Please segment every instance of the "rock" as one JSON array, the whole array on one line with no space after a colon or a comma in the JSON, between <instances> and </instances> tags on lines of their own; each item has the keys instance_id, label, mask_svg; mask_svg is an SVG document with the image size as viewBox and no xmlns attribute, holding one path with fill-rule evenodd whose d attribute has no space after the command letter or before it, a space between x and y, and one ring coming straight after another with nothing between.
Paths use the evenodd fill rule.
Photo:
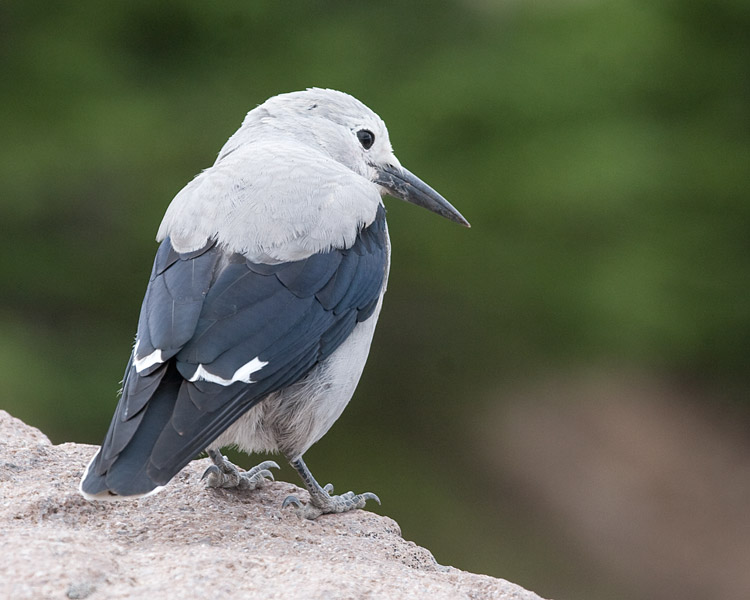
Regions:
<instances>
[{"instance_id":1,"label":"rock","mask_svg":"<svg viewBox=\"0 0 750 600\"><path fill-rule=\"evenodd\" d=\"M96 447L71 443L54 445L38 430L0 410L0 525L3 559L0 563L0 597L19 599L57 598L88 599L178 597L183 599L221 597L264 598L415 598L539 600L539 596L507 581L438 565L429 551L403 539L396 521L362 510L339 515L325 515L314 521L299 520L291 510L280 510L283 499L290 494L306 496L306 492L288 483L274 482L259 490L241 493L205 489L198 479L209 463L208 458L191 462L160 494L138 500L101 503L88 502L77 493L78 480Z\"/></svg>"}]
</instances>

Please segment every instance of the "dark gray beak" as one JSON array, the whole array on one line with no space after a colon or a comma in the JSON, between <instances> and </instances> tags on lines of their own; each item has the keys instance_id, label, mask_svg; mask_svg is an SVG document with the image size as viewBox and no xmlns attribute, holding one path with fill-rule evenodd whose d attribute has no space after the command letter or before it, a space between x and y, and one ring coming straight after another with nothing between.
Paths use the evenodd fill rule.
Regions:
<instances>
[{"instance_id":1,"label":"dark gray beak","mask_svg":"<svg viewBox=\"0 0 750 600\"><path fill-rule=\"evenodd\" d=\"M376 165L377 175L375 182L386 190L392 196L427 209L466 227L471 227L468 222L444 197L405 168L390 165L382 166Z\"/></svg>"}]
</instances>

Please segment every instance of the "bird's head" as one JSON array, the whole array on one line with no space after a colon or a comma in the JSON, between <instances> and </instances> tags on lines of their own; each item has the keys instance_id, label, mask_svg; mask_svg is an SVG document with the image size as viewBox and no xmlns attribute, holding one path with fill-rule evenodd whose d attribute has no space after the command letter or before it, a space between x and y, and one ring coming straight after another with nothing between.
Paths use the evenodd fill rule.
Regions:
<instances>
[{"instance_id":1,"label":"bird's head","mask_svg":"<svg viewBox=\"0 0 750 600\"><path fill-rule=\"evenodd\" d=\"M428 209L466 227L470 226L467 220L440 194L402 166L393 152L386 126L382 119L365 105L350 95L330 89L311 88L304 91L281 94L271 98L248 114L243 127L251 128L255 126L277 130L280 135L294 135L297 141L304 143L324 153L334 160L379 186L381 192Z\"/></svg>"}]
</instances>

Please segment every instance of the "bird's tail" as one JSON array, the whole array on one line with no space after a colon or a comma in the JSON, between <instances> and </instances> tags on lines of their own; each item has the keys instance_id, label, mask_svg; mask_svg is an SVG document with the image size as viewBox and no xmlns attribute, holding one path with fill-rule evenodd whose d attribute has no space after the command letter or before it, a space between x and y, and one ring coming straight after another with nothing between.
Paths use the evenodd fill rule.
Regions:
<instances>
[{"instance_id":1,"label":"bird's tail","mask_svg":"<svg viewBox=\"0 0 750 600\"><path fill-rule=\"evenodd\" d=\"M143 409L144 414L124 418L124 399L120 401L105 439L101 447L87 467L79 485L79 492L88 500L113 500L125 497L142 497L159 491L175 473L166 478L153 476L153 469L148 469L153 448L159 436L171 418L179 390L181 379L173 365L169 365L165 375ZM128 438L123 449L118 442L118 436ZM126 431L133 426L134 431Z\"/></svg>"}]
</instances>

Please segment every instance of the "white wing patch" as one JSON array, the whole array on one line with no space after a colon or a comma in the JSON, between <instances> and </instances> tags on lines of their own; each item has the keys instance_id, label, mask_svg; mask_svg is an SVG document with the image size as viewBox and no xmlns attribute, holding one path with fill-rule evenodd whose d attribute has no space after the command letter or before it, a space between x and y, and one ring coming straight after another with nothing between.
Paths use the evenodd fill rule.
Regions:
<instances>
[{"instance_id":1,"label":"white wing patch","mask_svg":"<svg viewBox=\"0 0 750 600\"><path fill-rule=\"evenodd\" d=\"M249 383L255 383L251 380L251 376L269 363L266 361L261 361L257 356L236 370L230 379L226 379L207 371L203 365L199 364L195 372L189 381L194 382L200 379L206 381L226 386L230 385L237 382Z\"/></svg>"},{"instance_id":2,"label":"white wing patch","mask_svg":"<svg viewBox=\"0 0 750 600\"><path fill-rule=\"evenodd\" d=\"M155 364L164 363L163 352L161 349L157 349L145 357L141 358L138 358L138 349L139 341L137 339L134 350L134 365L137 372L139 373Z\"/></svg>"}]
</instances>

